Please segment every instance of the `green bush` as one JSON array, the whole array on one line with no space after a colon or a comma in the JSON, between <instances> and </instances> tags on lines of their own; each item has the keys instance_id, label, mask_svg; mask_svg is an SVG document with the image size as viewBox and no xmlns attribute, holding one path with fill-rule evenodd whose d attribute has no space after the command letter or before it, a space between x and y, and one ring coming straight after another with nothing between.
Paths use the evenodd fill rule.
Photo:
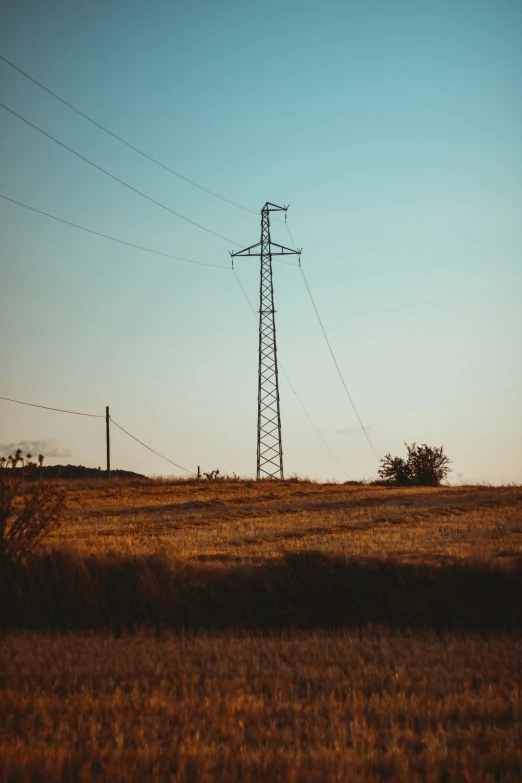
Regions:
<instances>
[{"instance_id":1,"label":"green bush","mask_svg":"<svg viewBox=\"0 0 522 783\"><path fill-rule=\"evenodd\" d=\"M416 442L410 446L405 443L408 453L406 459L399 457L393 457L388 453L381 460L381 465L378 472L381 480L388 484L398 486L439 486L451 470L449 466L451 460L444 454L443 447L432 447L424 444L417 446Z\"/></svg>"}]
</instances>

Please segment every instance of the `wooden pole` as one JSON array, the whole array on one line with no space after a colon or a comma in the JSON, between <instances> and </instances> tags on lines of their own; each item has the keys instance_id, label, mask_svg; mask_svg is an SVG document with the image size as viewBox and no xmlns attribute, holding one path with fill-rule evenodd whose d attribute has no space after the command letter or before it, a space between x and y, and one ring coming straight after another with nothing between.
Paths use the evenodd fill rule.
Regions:
<instances>
[{"instance_id":1,"label":"wooden pole","mask_svg":"<svg viewBox=\"0 0 522 783\"><path fill-rule=\"evenodd\" d=\"M198 464L198 467L197 476L199 482L201 475L200 471L200 467Z\"/></svg>"},{"instance_id":2,"label":"wooden pole","mask_svg":"<svg viewBox=\"0 0 522 783\"><path fill-rule=\"evenodd\" d=\"M111 468L110 467L110 421L109 406L106 406L106 449L107 473L107 477L110 477Z\"/></svg>"}]
</instances>

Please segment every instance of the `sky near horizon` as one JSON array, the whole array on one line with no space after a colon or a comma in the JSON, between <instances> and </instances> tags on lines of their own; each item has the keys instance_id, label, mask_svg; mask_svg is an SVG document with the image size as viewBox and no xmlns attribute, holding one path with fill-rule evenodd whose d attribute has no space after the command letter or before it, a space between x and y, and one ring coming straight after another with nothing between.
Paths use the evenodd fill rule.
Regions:
<instances>
[{"instance_id":1,"label":"sky near horizon","mask_svg":"<svg viewBox=\"0 0 522 783\"><path fill-rule=\"evenodd\" d=\"M257 326L230 269L229 251L259 242L261 208L266 201L289 205L288 223L334 351L359 414L379 455L405 453L404 441L444 446L453 463L450 481L522 482L522 3L509 0L472 0L341 2L146 2L114 0L4 0L1 13L0 54L114 133L198 184L254 211L240 210L158 167L111 138L0 60L1 102L115 176L226 239L206 233L133 193L0 108L0 194L72 222L165 253L225 267L218 269L156 256L86 233L0 199L2 397L103 415L107 404L115 421L154 449L186 468L255 474L257 397ZM279 359L302 403L344 470L325 448L283 376L280 383L285 473L340 480L376 477L378 465L341 385L298 269L273 262ZM105 466L104 421L0 402L0 444L50 443L47 462ZM158 475L181 473L113 427L112 466ZM259 259L241 259L235 267L253 307L258 308ZM272 239L290 245L284 223L272 223Z\"/></svg>"}]
</instances>

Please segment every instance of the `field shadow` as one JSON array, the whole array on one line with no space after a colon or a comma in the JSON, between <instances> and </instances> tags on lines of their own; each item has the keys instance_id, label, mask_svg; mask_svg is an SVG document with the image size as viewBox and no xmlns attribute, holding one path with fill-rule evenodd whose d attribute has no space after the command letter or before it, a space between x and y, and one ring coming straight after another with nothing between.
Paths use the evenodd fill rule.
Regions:
<instances>
[{"instance_id":1,"label":"field shadow","mask_svg":"<svg viewBox=\"0 0 522 783\"><path fill-rule=\"evenodd\" d=\"M400 628L469 629L482 632L491 629L522 630L522 560L506 567L452 563L418 565L366 559L354 560L312 552L289 554L284 558L256 564L193 562L169 559L163 556L105 557L84 556L63 550L33 556L25 565L0 569L0 627L42 629L113 629L118 632L146 627L182 629L222 629L239 628L260 629L353 627L378 623Z\"/></svg>"}]
</instances>

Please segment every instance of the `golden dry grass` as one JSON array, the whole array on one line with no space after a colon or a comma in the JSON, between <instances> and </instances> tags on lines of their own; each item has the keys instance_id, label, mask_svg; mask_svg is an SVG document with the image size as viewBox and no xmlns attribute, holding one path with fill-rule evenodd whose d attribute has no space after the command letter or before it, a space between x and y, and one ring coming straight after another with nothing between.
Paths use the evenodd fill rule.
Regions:
<instances>
[{"instance_id":1,"label":"golden dry grass","mask_svg":"<svg viewBox=\"0 0 522 783\"><path fill-rule=\"evenodd\" d=\"M69 497L69 510L65 524L48 541L48 546L66 544L87 553L151 554L159 551L178 558L229 562L256 561L312 549L327 553L383 558L406 562L436 562L441 559L509 562L522 556L522 487L461 487L393 489L373 486L279 482L155 482L145 483L120 481L112 483L100 482L83 487L79 481Z\"/></svg>"},{"instance_id":2,"label":"golden dry grass","mask_svg":"<svg viewBox=\"0 0 522 783\"><path fill-rule=\"evenodd\" d=\"M261 632L137 633L116 638L112 633L39 633L14 630L0 637L0 781L133 781L310 783L389 780L416 783L522 781L521 634L499 631L480 635L465 631L391 630L389 626L360 627L350 630L291 630ZM522 563L522 487L476 487L408 489L306 483L97 481L71 483L66 520L45 544L48 551L63 550L78 558L82 571L57 558L42 561L46 569L64 566L67 579L57 582L74 590L92 562L123 563L128 573L157 579L168 571L150 572L150 564L176 562L189 595L199 574L211 574L209 606L221 610L222 593L216 592L215 575L223 574L223 586L249 584L250 574L284 573L284 564L311 550L326 558L336 555L386 564L387 573L403 576L423 568L449 573L457 563L516 575ZM305 592L298 598L320 609L322 597ZM67 593L61 597L65 618L69 610ZM94 567L87 588L101 575ZM249 595L236 597L248 609ZM161 577L150 594L161 593ZM518 607L521 595L507 596ZM143 571L127 568L135 560Z\"/></svg>"},{"instance_id":3,"label":"golden dry grass","mask_svg":"<svg viewBox=\"0 0 522 783\"><path fill-rule=\"evenodd\" d=\"M365 634L292 632L282 636L232 635L169 636L159 643L144 634L117 640L106 635L47 637L23 632L4 639L0 647L0 667L3 690L0 712L0 780L25 781L107 780L112 781L262 781L329 782L394 780L411 783L449 781L518 781L522 776L521 713L521 639L502 635L486 639L470 635L396 634L375 628Z\"/></svg>"}]
</instances>

